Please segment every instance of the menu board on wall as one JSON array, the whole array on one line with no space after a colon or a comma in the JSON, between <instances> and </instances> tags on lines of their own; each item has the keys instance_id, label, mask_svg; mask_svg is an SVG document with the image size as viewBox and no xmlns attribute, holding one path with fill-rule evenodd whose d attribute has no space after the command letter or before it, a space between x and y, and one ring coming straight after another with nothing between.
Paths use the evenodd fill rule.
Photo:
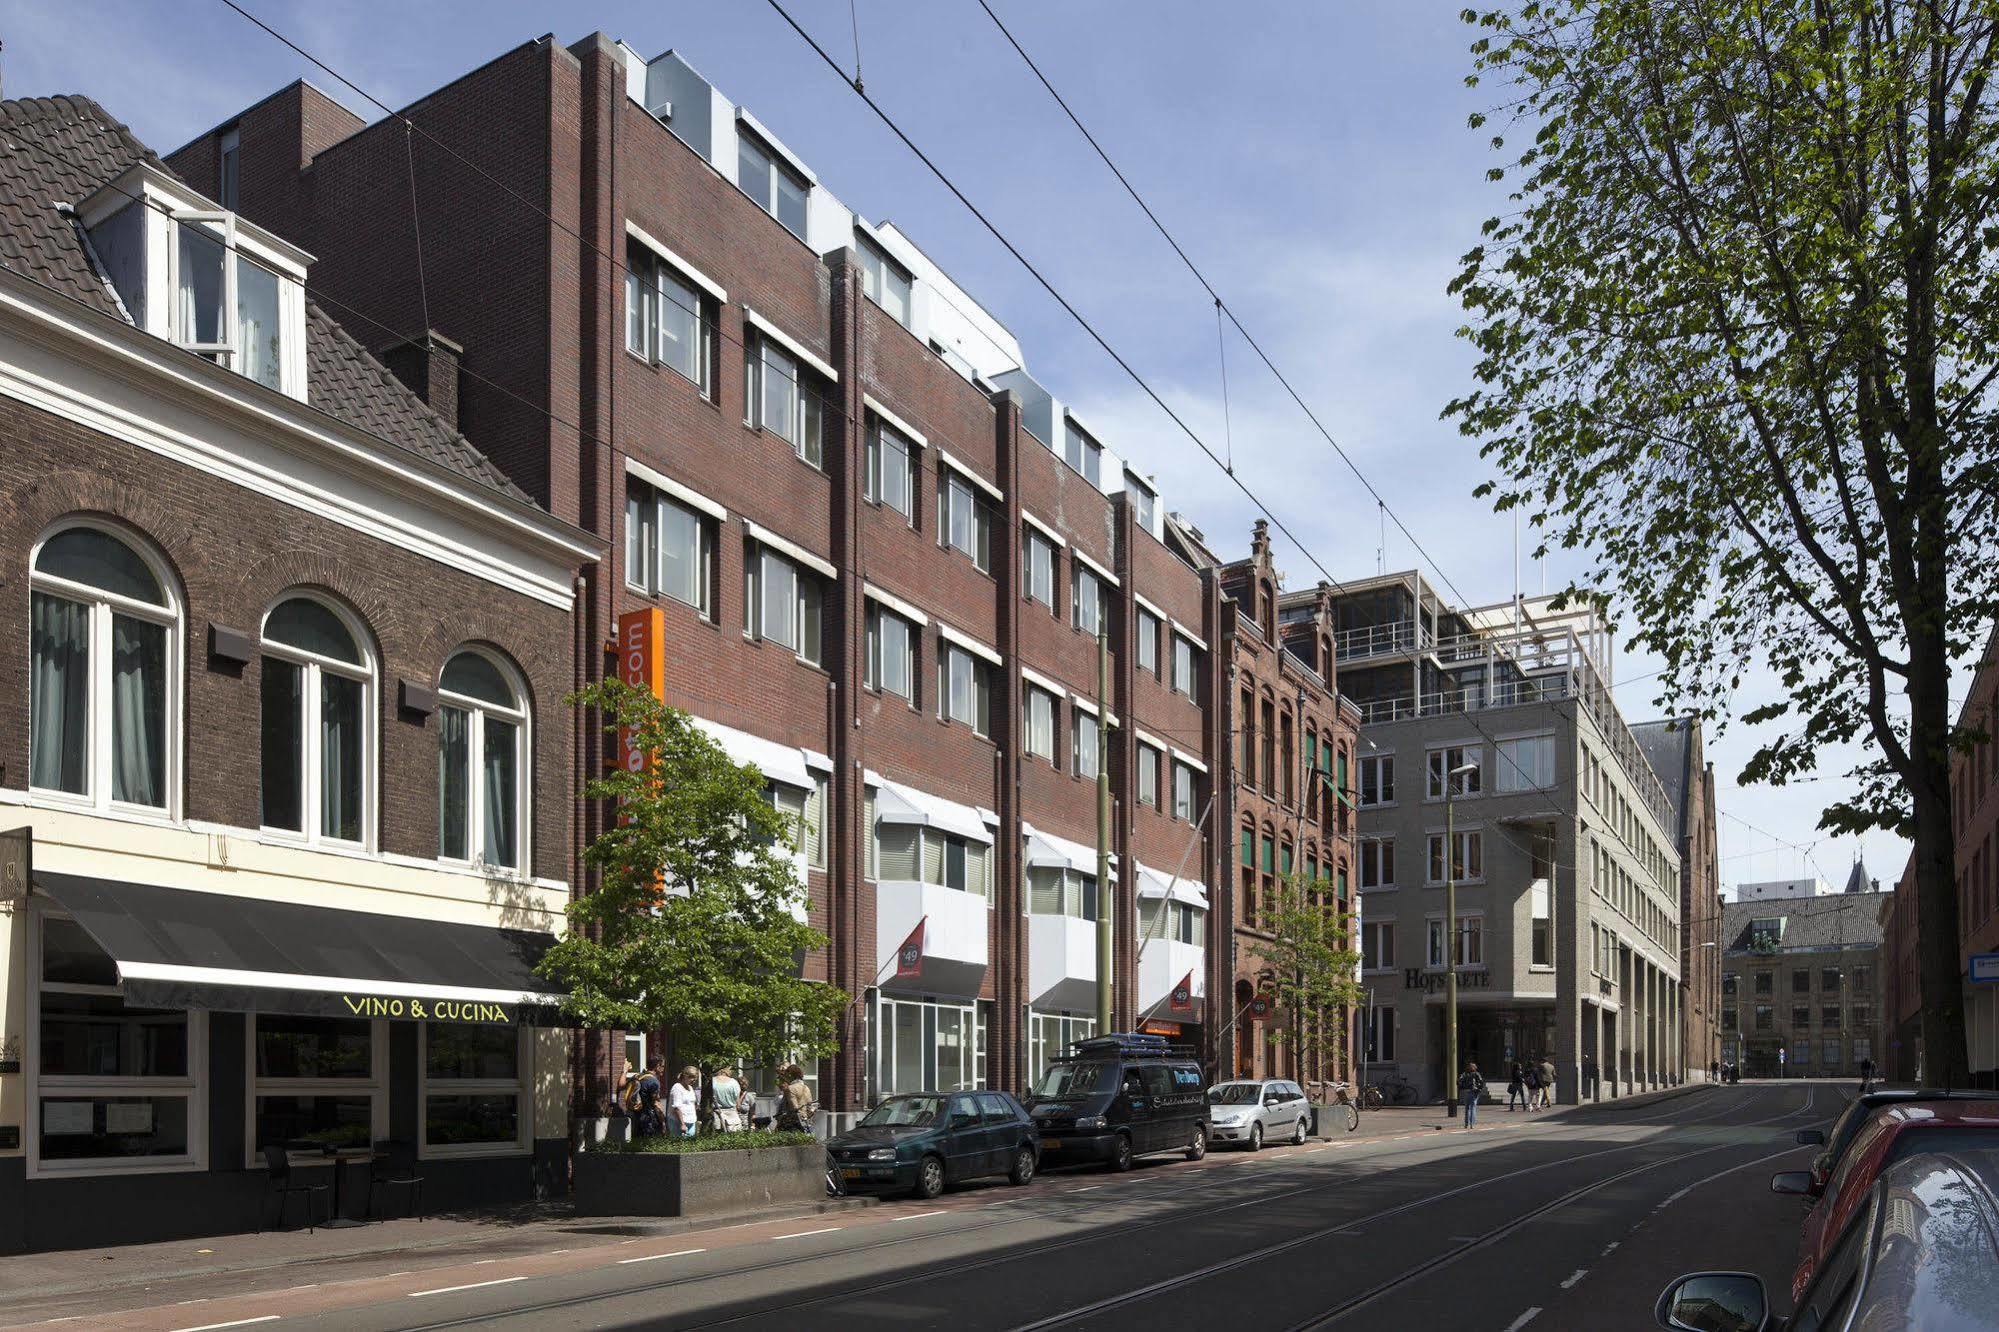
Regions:
<instances>
[{"instance_id":1,"label":"menu board on wall","mask_svg":"<svg viewBox=\"0 0 1999 1332\"><path fill-rule=\"evenodd\" d=\"M43 1101L43 1120L42 1131L45 1136L87 1134L93 1133L93 1103L86 1101L51 1101Z\"/></svg>"},{"instance_id":2,"label":"menu board on wall","mask_svg":"<svg viewBox=\"0 0 1999 1332\"><path fill-rule=\"evenodd\" d=\"M106 1134L143 1134L153 1132L153 1104L147 1101L119 1101L106 1104Z\"/></svg>"}]
</instances>

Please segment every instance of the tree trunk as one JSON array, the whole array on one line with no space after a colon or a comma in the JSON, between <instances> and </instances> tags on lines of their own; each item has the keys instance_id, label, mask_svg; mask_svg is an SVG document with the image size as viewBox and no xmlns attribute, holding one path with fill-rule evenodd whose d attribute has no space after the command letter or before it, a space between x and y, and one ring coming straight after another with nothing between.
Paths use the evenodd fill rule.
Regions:
<instances>
[{"instance_id":1,"label":"tree trunk","mask_svg":"<svg viewBox=\"0 0 1999 1332\"><path fill-rule=\"evenodd\" d=\"M1911 792L1914 821L1914 861L1918 983L1925 1081L1931 1085L1968 1086L1970 1075L1964 1018L1960 933L1950 779L1948 667L1940 624L1935 629L1911 633L1909 697L1911 703L1910 762L1914 770Z\"/></svg>"}]
</instances>

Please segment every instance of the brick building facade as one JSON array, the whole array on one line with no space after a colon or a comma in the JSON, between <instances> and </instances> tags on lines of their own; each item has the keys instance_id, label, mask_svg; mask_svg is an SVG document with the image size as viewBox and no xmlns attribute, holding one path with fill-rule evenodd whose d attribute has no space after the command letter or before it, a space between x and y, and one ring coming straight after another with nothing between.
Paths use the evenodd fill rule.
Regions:
<instances>
[{"instance_id":1,"label":"brick building facade","mask_svg":"<svg viewBox=\"0 0 1999 1332\"><path fill-rule=\"evenodd\" d=\"M1683 928L1679 939L1683 1066L1696 1080L1706 1078L1721 1059L1721 931L1723 902L1720 893L1717 808L1713 767L1704 757L1703 730L1699 717L1691 716L1638 724L1631 731L1666 790L1679 844L1680 906Z\"/></svg>"}]
</instances>

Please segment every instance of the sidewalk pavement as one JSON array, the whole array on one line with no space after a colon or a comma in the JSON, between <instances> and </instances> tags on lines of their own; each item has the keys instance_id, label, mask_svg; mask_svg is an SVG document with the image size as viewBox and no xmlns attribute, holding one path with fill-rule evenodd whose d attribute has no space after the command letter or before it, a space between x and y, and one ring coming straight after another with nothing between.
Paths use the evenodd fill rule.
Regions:
<instances>
[{"instance_id":1,"label":"sidewalk pavement","mask_svg":"<svg viewBox=\"0 0 1999 1332\"><path fill-rule=\"evenodd\" d=\"M1478 1126L1488 1128L1511 1123L1539 1123L1580 1114L1611 1113L1641 1109L1715 1086L1706 1082L1691 1082L1675 1087L1578 1104L1562 1104L1548 1110L1507 1112L1502 1092L1496 1100L1490 1090L1478 1113ZM1315 1139L1333 1142L1435 1131L1463 1129L1461 1119L1447 1117L1441 1102L1411 1106L1389 1106L1361 1112L1359 1127L1350 1133L1343 1128L1344 1121L1333 1115L1330 1131L1323 1122Z\"/></svg>"}]
</instances>

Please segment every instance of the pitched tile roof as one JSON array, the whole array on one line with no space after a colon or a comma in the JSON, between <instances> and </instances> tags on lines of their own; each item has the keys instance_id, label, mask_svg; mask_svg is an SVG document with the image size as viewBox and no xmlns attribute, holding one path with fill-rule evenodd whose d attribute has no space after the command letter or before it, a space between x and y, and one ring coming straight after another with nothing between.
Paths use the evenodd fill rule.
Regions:
<instances>
[{"instance_id":1,"label":"pitched tile roof","mask_svg":"<svg viewBox=\"0 0 1999 1332\"><path fill-rule=\"evenodd\" d=\"M1807 950L1878 947L1884 937L1878 909L1882 893L1845 894L1841 893L1804 898L1762 899L1724 905L1722 938L1725 952L1734 953L1750 950L1753 944L1751 922L1782 917L1784 922L1776 950L1780 953Z\"/></svg>"},{"instance_id":2,"label":"pitched tile roof","mask_svg":"<svg viewBox=\"0 0 1999 1332\"><path fill-rule=\"evenodd\" d=\"M126 313L94 267L73 221L57 205L80 203L140 160L168 170L149 148L89 97L65 96L0 100L0 263L101 313L123 320ZM308 405L404 450L514 499L532 503L529 497L316 305L308 302L306 324Z\"/></svg>"}]
</instances>

